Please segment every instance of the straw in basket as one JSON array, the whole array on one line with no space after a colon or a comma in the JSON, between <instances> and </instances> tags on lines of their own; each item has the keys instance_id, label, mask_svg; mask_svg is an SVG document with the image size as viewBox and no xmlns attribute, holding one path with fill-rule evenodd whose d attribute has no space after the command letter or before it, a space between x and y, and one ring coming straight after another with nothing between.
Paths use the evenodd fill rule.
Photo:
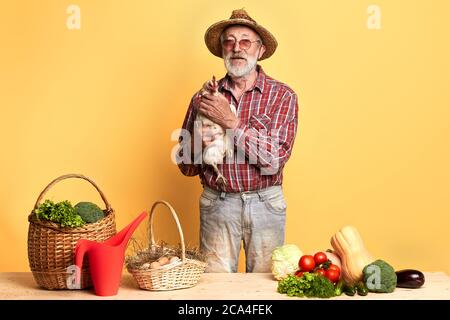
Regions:
<instances>
[{"instance_id":1,"label":"straw in basket","mask_svg":"<svg viewBox=\"0 0 450 320\"><path fill-rule=\"evenodd\" d=\"M29 222L28 241L28 252L29 264L35 280L39 286L48 289L69 289L68 278L74 275L66 270L69 266L74 265L74 249L77 242L80 238L101 242L106 240L116 234L115 217L114 212L104 194L92 180L82 175L76 174L69 174L58 177L54 180L42 191L37 200L33 209L28 218ZM49 189L57 183L68 178L77 178L85 180L91 183L99 193L106 206L104 210L105 217L94 223L89 223L77 228L63 228L59 225L55 223L37 218L34 212ZM87 260L81 271L81 289L91 287L92 281L90 275Z\"/></svg>"},{"instance_id":2,"label":"straw in basket","mask_svg":"<svg viewBox=\"0 0 450 320\"><path fill-rule=\"evenodd\" d=\"M153 227L154 210L158 204L162 204L168 207L177 225L181 243L181 260L178 262L165 265L157 269L139 269L128 266L127 267L128 272L131 273L141 289L158 291L180 289L192 287L198 283L200 277L204 272L208 263L194 259L190 259L186 257L186 251L182 229L177 215L174 209L168 202L161 200L154 202L150 214L149 233L149 237L151 240L151 245L150 249L156 249L157 245L154 240Z\"/></svg>"}]
</instances>

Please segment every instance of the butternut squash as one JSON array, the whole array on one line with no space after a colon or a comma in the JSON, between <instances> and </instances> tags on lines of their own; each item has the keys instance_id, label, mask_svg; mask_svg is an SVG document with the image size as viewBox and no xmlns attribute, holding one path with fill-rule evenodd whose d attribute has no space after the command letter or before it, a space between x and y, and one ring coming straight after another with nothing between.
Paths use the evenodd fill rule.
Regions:
<instances>
[{"instance_id":1,"label":"butternut squash","mask_svg":"<svg viewBox=\"0 0 450 320\"><path fill-rule=\"evenodd\" d=\"M353 284L363 279L363 268L374 261L374 260L366 249L359 233L354 226L344 226L334 235L332 237L330 242L333 248L340 257L342 266L341 271L341 276L345 281L346 283Z\"/></svg>"}]
</instances>

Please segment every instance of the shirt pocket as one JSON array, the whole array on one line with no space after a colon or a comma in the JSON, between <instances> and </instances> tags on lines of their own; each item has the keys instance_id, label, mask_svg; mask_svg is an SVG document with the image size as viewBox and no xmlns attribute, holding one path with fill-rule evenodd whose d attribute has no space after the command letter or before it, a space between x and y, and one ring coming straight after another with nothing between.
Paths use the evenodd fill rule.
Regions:
<instances>
[{"instance_id":1,"label":"shirt pocket","mask_svg":"<svg viewBox=\"0 0 450 320\"><path fill-rule=\"evenodd\" d=\"M264 129L265 130L269 131L271 127L271 123L272 119L266 114L257 114L259 115L255 115L251 116L250 121L250 126L255 129L258 130Z\"/></svg>"}]
</instances>

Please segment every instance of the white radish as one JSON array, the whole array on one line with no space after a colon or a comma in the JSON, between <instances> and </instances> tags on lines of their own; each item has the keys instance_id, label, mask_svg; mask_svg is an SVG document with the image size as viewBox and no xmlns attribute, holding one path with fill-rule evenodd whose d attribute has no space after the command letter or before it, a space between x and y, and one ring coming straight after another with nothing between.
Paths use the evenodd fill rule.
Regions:
<instances>
[{"instance_id":1,"label":"white radish","mask_svg":"<svg viewBox=\"0 0 450 320\"><path fill-rule=\"evenodd\" d=\"M339 256L338 256L336 252L335 252L330 249L328 249L328 250L324 252L327 256L327 257L333 264L338 266L341 270L341 260Z\"/></svg>"}]
</instances>

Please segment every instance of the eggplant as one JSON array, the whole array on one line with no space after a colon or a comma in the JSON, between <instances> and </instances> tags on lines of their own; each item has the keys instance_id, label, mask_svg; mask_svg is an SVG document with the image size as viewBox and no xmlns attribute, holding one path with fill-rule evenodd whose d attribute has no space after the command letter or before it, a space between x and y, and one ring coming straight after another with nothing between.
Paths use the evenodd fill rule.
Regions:
<instances>
[{"instance_id":1,"label":"eggplant","mask_svg":"<svg viewBox=\"0 0 450 320\"><path fill-rule=\"evenodd\" d=\"M402 270L396 271L397 279L397 284L396 286L400 288L408 288L413 289L420 288L425 282L425 278L423 273L417 270L409 269L406 269Z\"/></svg>"}]
</instances>

